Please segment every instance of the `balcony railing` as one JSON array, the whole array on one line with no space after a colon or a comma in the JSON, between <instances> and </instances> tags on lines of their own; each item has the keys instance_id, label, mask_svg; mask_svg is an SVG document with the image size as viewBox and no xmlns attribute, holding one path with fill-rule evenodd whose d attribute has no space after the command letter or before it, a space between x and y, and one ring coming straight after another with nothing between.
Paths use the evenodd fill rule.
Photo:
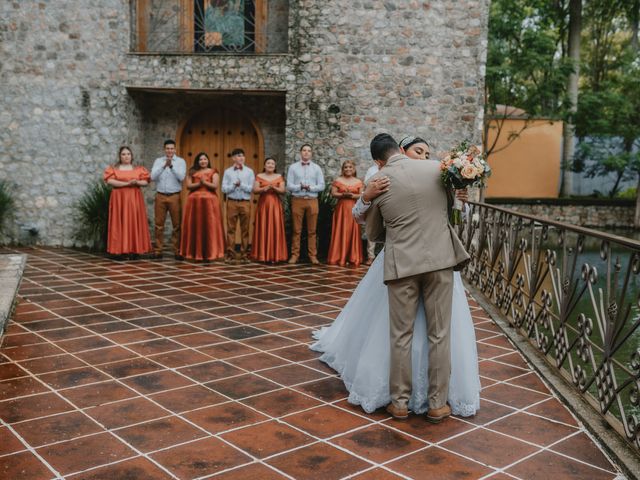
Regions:
<instances>
[{"instance_id":1,"label":"balcony railing","mask_svg":"<svg viewBox=\"0 0 640 480\"><path fill-rule=\"evenodd\" d=\"M133 0L132 5L132 50L136 52L162 53L245 54L286 53L288 49L288 0Z\"/></svg>"},{"instance_id":2,"label":"balcony railing","mask_svg":"<svg viewBox=\"0 0 640 480\"><path fill-rule=\"evenodd\" d=\"M640 327L639 299L640 289L640 242L580 227L547 220L484 204L472 204L472 213L461 227L461 235L472 257L463 274L469 283L478 289L545 358L638 451L640 447Z\"/></svg>"}]
</instances>

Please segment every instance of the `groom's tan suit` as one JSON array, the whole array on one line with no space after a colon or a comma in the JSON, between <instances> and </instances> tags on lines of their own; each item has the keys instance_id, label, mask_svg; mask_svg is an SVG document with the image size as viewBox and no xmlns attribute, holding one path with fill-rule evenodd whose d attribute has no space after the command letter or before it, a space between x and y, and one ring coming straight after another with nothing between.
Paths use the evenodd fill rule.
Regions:
<instances>
[{"instance_id":1,"label":"groom's tan suit","mask_svg":"<svg viewBox=\"0 0 640 480\"><path fill-rule=\"evenodd\" d=\"M388 286L391 348L390 379L391 402L398 408L406 408L411 394L411 347L414 324L421 293L426 314L429 352L429 388L428 397L430 409L443 407L447 401L450 372L450 332L453 286L453 268L468 262L469 256L448 221L447 195L441 181L438 162L413 160L400 154L391 157L379 174L389 176L390 190L374 200L368 213L366 229L368 238L385 243L384 281Z\"/></svg>"}]
</instances>

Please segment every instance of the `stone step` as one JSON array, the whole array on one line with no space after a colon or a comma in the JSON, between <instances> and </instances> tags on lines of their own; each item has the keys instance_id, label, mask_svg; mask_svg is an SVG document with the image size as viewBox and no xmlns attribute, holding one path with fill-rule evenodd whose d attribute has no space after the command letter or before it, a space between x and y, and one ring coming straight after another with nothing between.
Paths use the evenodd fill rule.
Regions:
<instances>
[{"instance_id":1,"label":"stone step","mask_svg":"<svg viewBox=\"0 0 640 480\"><path fill-rule=\"evenodd\" d=\"M10 318L14 307L18 290L23 274L26 263L27 255L23 254L0 254L0 337L1 337Z\"/></svg>"}]
</instances>

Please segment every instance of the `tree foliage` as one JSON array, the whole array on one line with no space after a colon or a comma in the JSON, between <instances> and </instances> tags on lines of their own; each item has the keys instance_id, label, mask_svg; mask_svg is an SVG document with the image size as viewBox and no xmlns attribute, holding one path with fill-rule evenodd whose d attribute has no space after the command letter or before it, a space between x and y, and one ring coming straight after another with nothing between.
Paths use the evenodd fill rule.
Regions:
<instances>
[{"instance_id":1,"label":"tree foliage","mask_svg":"<svg viewBox=\"0 0 640 480\"><path fill-rule=\"evenodd\" d=\"M553 2L546 0L495 0L490 3L489 36L485 90L485 142L491 129L497 130L494 138L507 134L507 145L518 137L521 132L529 126L529 121L534 117L559 118L563 116L565 104L565 84L572 67L564 55L558 54L566 48L564 34L567 22L565 1ZM519 115L524 121L520 131L503 132L504 122L513 114L513 107L525 111ZM485 144L485 149L489 155L496 152L495 143L491 145Z\"/></svg>"},{"instance_id":2,"label":"tree foliage","mask_svg":"<svg viewBox=\"0 0 640 480\"><path fill-rule=\"evenodd\" d=\"M640 148L640 56L638 50L638 25L640 17L640 0L583 0L579 91L577 112L571 115L567 99L567 79L574 66L568 60L568 40L569 0L492 0L490 10L485 105L485 139L490 129L497 129L499 134L508 134L507 139L516 139L520 132L501 132L501 123L508 114L508 109L499 110L498 105L507 105L524 110L525 128L532 117L544 117L571 120L575 125L579 143L573 168L590 176L614 174L616 181L609 194L614 196L622 180L640 176L640 160L637 153Z\"/></svg>"},{"instance_id":3,"label":"tree foliage","mask_svg":"<svg viewBox=\"0 0 640 480\"><path fill-rule=\"evenodd\" d=\"M589 177L613 175L615 179L613 187L606 193L610 196L616 195L622 180L637 179L640 172L640 158L638 152L640 145L640 59L637 42L637 17L640 6L640 1L631 0L612 0L605 2L587 1L588 22L583 33L587 46L583 53L584 78L579 99L577 119L577 132L580 142L574 169L585 172ZM634 41L634 27L636 37Z\"/></svg>"}]
</instances>

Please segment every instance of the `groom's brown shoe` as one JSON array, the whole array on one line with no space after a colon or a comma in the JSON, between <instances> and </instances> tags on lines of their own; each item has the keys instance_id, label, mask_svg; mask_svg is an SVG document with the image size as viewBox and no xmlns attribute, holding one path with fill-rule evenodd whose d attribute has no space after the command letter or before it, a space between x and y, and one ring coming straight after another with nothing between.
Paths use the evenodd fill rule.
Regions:
<instances>
[{"instance_id":1,"label":"groom's brown shoe","mask_svg":"<svg viewBox=\"0 0 640 480\"><path fill-rule=\"evenodd\" d=\"M430 422L435 424L439 423L443 420L451 415L451 409L449 405L445 404L444 406L439 408L433 409L429 409L426 415L426 420Z\"/></svg>"},{"instance_id":2,"label":"groom's brown shoe","mask_svg":"<svg viewBox=\"0 0 640 480\"><path fill-rule=\"evenodd\" d=\"M394 419L399 420L404 420L408 418L408 410L405 406L405 408L397 407L390 403L386 408L387 413L389 413Z\"/></svg>"}]
</instances>

